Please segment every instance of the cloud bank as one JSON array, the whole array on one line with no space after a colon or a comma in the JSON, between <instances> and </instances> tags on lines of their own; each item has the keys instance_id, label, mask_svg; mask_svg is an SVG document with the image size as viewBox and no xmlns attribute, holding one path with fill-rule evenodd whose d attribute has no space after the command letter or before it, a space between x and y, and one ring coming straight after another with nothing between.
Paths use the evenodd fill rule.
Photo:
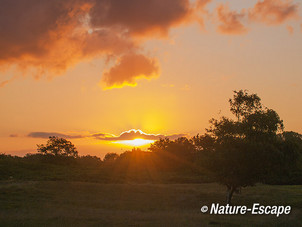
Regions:
<instances>
[{"instance_id":1,"label":"cloud bank","mask_svg":"<svg viewBox=\"0 0 302 227\"><path fill-rule=\"evenodd\" d=\"M137 138L149 140L158 140L161 138L168 138L173 140L178 138L186 136L186 134L176 134L170 135L152 134L147 134L140 130L131 129L131 130L123 132L118 136L107 136L101 137L103 136L97 137L97 139L109 141L113 141L130 140L137 139Z\"/></svg>"},{"instance_id":2,"label":"cloud bank","mask_svg":"<svg viewBox=\"0 0 302 227\"><path fill-rule=\"evenodd\" d=\"M229 9L227 5L216 4L213 14L206 8L209 3L215 4L215 0L199 0L195 1L183 0L150 0L146 1L138 0L51 0L0 0L0 69L4 70L14 66L25 75L29 74L38 79L44 76L50 77L64 73L67 69L83 61L88 61L95 58L106 58L110 57L117 60L117 64L103 71L101 80L106 88L120 87L128 85L135 85L137 78L145 78L149 79L159 75L160 67L158 61L144 53L144 40L168 38L170 29L180 25L197 22L204 26L204 15L207 15L207 19L217 27L218 32L227 35L241 35L248 32L248 25L252 23L260 23L268 25L279 25L299 18L299 6L291 0L258 0L254 6L237 12ZM1 79L0 87L7 85L11 80ZM211 16L218 20L212 20Z\"/></svg>"},{"instance_id":3,"label":"cloud bank","mask_svg":"<svg viewBox=\"0 0 302 227\"><path fill-rule=\"evenodd\" d=\"M90 138L107 141L116 141L131 140L139 138L141 139L152 140L158 140L161 138L168 138L173 140L178 138L181 137L187 136L187 134L175 134L171 135L153 134L147 134L140 130L131 129L131 130L126 131L117 136L113 134L107 133L82 134L72 135L62 133L52 132L30 132L27 136L27 137L36 138L41 138L46 139L52 136L60 137L70 139L77 139ZM14 134L13 134L9 136L12 137L18 137L18 135Z\"/></svg>"},{"instance_id":4,"label":"cloud bank","mask_svg":"<svg viewBox=\"0 0 302 227\"><path fill-rule=\"evenodd\" d=\"M28 134L27 137L38 138L47 138L55 136L56 137L60 137L64 138L75 139L83 138L86 136L80 135L70 135L61 133L51 132L32 132ZM16 137L16 135L10 135L10 137Z\"/></svg>"}]
</instances>

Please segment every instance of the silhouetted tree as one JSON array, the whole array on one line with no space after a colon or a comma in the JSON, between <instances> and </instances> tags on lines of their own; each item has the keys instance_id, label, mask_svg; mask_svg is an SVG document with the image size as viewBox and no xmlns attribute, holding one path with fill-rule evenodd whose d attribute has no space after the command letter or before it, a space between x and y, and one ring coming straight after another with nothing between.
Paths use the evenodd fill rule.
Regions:
<instances>
[{"instance_id":1,"label":"silhouetted tree","mask_svg":"<svg viewBox=\"0 0 302 227\"><path fill-rule=\"evenodd\" d=\"M230 111L236 116L236 120L225 117L218 119L210 119L211 127L207 129L207 133L204 137L195 138L195 143L200 146L199 148L206 156L204 164L211 170L219 183L227 186L227 203L230 203L234 192L240 190L241 187L251 186L262 180L265 174L273 169L274 163L274 158L278 156L280 150L277 133L283 132L283 122L275 111L262 106L260 98L255 94L250 94L246 91L241 90L239 91L234 91L234 98L229 100L230 106Z\"/></svg>"},{"instance_id":2,"label":"silhouetted tree","mask_svg":"<svg viewBox=\"0 0 302 227\"><path fill-rule=\"evenodd\" d=\"M212 151L214 150L215 140L213 137L206 133L207 134L201 135L199 135L192 137L192 142L195 147L196 150L199 151L207 150L208 151Z\"/></svg>"},{"instance_id":3,"label":"silhouetted tree","mask_svg":"<svg viewBox=\"0 0 302 227\"><path fill-rule=\"evenodd\" d=\"M242 117L243 117L262 110L262 106L260 96L259 98L257 94L253 94L249 95L247 91L248 90L241 90L237 91L234 91L234 94L233 99L229 99L230 106L230 110L237 118L239 122Z\"/></svg>"},{"instance_id":4,"label":"silhouetted tree","mask_svg":"<svg viewBox=\"0 0 302 227\"><path fill-rule=\"evenodd\" d=\"M104 158L103 161L106 162L112 162L116 160L119 156L117 153L107 153Z\"/></svg>"},{"instance_id":5,"label":"silhouetted tree","mask_svg":"<svg viewBox=\"0 0 302 227\"><path fill-rule=\"evenodd\" d=\"M63 138L58 138L60 137L52 136L54 137L49 137L49 140L48 140L46 145L42 144L37 144L37 152L47 155L46 154L57 156L62 156L77 157L78 155L78 151L77 151L75 146L69 141Z\"/></svg>"},{"instance_id":6,"label":"silhouetted tree","mask_svg":"<svg viewBox=\"0 0 302 227\"><path fill-rule=\"evenodd\" d=\"M298 133L294 132L287 132L289 131L279 134L278 146L279 148L279 157L275 158L274 167L274 171L269 174L265 181L266 183L277 184L302 184L302 135Z\"/></svg>"},{"instance_id":7,"label":"silhouetted tree","mask_svg":"<svg viewBox=\"0 0 302 227\"><path fill-rule=\"evenodd\" d=\"M175 140L171 140L168 138L161 139L157 141L156 140L153 144L152 143L148 149L154 153L163 163L164 161L164 166L171 169L178 170L182 170L192 168L190 169L195 169L195 165L192 165L194 159L196 155L196 150L191 140L185 137L181 137Z\"/></svg>"}]
</instances>

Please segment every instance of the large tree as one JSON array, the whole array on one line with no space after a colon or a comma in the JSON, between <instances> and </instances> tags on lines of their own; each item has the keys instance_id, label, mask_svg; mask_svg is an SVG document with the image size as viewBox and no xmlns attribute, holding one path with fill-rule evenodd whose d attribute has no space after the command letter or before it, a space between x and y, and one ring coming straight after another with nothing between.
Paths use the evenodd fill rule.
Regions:
<instances>
[{"instance_id":1,"label":"large tree","mask_svg":"<svg viewBox=\"0 0 302 227\"><path fill-rule=\"evenodd\" d=\"M234 119L225 117L210 120L210 128L206 130L208 132L203 136L198 136L193 138L194 143L199 150L205 155L204 163L217 179L217 181L227 187L227 203L230 203L233 193L242 187L251 186L263 179L268 172L272 171L274 164L274 158L278 156L279 151L278 140L278 133L283 132L283 122L274 110L266 108L261 104L261 100L257 94L249 94L246 90L234 91L234 97L229 100L230 106L230 111L235 115Z\"/></svg>"},{"instance_id":2,"label":"large tree","mask_svg":"<svg viewBox=\"0 0 302 227\"><path fill-rule=\"evenodd\" d=\"M61 138L53 136L48 138L50 139L48 140L46 145L42 144L37 144L37 151L40 153L44 154L48 154L56 156L66 156L77 157L78 155L78 151L77 151L75 146L69 141L64 138Z\"/></svg>"}]
</instances>

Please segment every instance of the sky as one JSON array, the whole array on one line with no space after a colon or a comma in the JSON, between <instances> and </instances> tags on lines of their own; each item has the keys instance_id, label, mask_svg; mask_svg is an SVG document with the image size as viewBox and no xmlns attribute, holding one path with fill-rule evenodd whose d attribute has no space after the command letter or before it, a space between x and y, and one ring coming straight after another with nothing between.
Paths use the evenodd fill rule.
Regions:
<instances>
[{"instance_id":1,"label":"sky","mask_svg":"<svg viewBox=\"0 0 302 227\"><path fill-rule=\"evenodd\" d=\"M264 105L277 111L284 123L286 130L302 133L302 63L302 24L301 1L289 0L231 0L227 1L215 0L152 0L148 1L134 0L52 0L0 0L0 153L12 154L21 156L36 151L36 144L45 144L49 136L65 137L77 146L80 155L90 154L102 157L109 152L119 153L144 144L143 149L147 148L149 143L164 137L172 139L182 136L193 136L199 133L204 133L209 124L209 119L230 116L228 102L235 90L245 89L260 96Z\"/></svg>"}]
</instances>

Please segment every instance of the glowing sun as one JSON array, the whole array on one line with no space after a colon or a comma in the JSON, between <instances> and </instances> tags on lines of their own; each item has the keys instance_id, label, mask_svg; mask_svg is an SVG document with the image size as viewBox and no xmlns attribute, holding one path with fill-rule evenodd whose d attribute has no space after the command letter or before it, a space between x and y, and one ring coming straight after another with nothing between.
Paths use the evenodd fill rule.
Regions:
<instances>
[{"instance_id":1,"label":"glowing sun","mask_svg":"<svg viewBox=\"0 0 302 227\"><path fill-rule=\"evenodd\" d=\"M141 146L153 143L155 141L153 140L149 140L138 138L131 140L125 140L117 141L113 142L116 143L126 145L133 146L137 147L135 146Z\"/></svg>"}]
</instances>

